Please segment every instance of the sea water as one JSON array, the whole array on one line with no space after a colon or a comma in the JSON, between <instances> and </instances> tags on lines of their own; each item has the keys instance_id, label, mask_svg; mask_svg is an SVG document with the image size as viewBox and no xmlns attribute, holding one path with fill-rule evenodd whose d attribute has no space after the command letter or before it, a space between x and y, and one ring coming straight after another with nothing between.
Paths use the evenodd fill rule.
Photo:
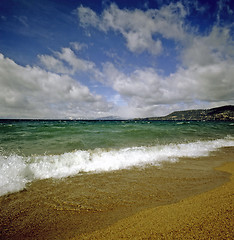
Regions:
<instances>
[{"instance_id":1,"label":"sea water","mask_svg":"<svg viewBox=\"0 0 234 240\"><path fill-rule=\"evenodd\" d=\"M30 182L49 178L64 178L75 175L87 173L91 174L106 171L112 171L134 167L140 167L148 165L159 165L165 161L176 162L182 157L193 157L208 156L211 152L223 147L230 146L234 146L234 125L230 122L197 122L193 121L189 122L159 121L0 121L0 195L16 192L25 188Z\"/></svg>"}]
</instances>

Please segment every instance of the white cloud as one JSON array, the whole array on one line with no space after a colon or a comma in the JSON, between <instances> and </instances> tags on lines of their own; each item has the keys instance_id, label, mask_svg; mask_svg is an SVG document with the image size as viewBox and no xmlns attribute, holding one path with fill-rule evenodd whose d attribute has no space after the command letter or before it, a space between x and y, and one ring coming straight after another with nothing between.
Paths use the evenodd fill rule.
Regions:
<instances>
[{"instance_id":1,"label":"white cloud","mask_svg":"<svg viewBox=\"0 0 234 240\"><path fill-rule=\"evenodd\" d=\"M209 34L204 36L194 36L189 39L191 40L187 42L187 45L182 53L182 60L185 66L191 66L195 64L201 66L220 63L218 62L226 60L225 61L233 59L234 55L234 43L230 35L230 30L227 28L222 28L214 26Z\"/></svg>"},{"instance_id":2,"label":"white cloud","mask_svg":"<svg viewBox=\"0 0 234 240\"><path fill-rule=\"evenodd\" d=\"M49 72L37 67L23 67L0 55L0 113L5 117L65 117L100 117L110 115L119 115L126 118L137 117L153 116L166 114L174 110L207 107L234 103L234 83L233 79L234 73L234 44L229 27L212 26L211 31L203 35L193 29L188 31L184 18L189 14L189 9L179 2L163 6L159 9L149 9L145 11L137 9L133 10L121 9L113 3L99 15L89 8L81 6L76 10L80 20L80 25L87 29L90 25L106 33L111 30L121 34L126 41L126 46L130 51L139 53L146 51L155 55L162 53L164 46L164 40L168 39L180 42L181 53L180 58L182 65L177 67L175 72L167 76L160 74L160 70L149 67L137 67L128 74L123 72L110 62L103 63L103 68L99 70L94 62L81 58L81 49L87 48L87 45L76 42L71 42L69 47L63 48L59 51L53 52L53 56L45 55L38 55L39 59ZM107 103L102 96L93 94L88 87L83 85L70 76L81 72L87 74L100 82L98 91L103 92L113 104ZM194 6L201 12L206 11L195 1ZM220 0L219 17L224 8L223 2ZM108 88L111 88L111 93L107 93Z\"/></svg>"},{"instance_id":3,"label":"white cloud","mask_svg":"<svg viewBox=\"0 0 234 240\"><path fill-rule=\"evenodd\" d=\"M87 44L76 42L71 42L70 44L74 50L75 49L77 51L79 51L84 48L87 48L89 46Z\"/></svg>"},{"instance_id":4,"label":"white cloud","mask_svg":"<svg viewBox=\"0 0 234 240\"><path fill-rule=\"evenodd\" d=\"M38 56L42 64L49 70L53 72L58 73L69 74L67 73L71 72L71 68L70 70L69 68L64 66L64 63L60 60L55 58L55 57L47 55L40 55Z\"/></svg>"},{"instance_id":5,"label":"white cloud","mask_svg":"<svg viewBox=\"0 0 234 240\"><path fill-rule=\"evenodd\" d=\"M203 106L209 107L219 103L222 104L234 104L234 83L233 79L234 73L234 61L229 59L206 65L193 64L186 68L180 67L175 73L168 76L167 77L159 75L155 69L150 68L138 69L129 74L125 74L116 69L112 63L106 63L103 68L103 74L106 78L106 84L112 87L125 101L126 105L119 108L120 113L127 117L138 116L136 117L150 116L169 113L169 111L181 109L181 102L185 108L189 108L198 107L198 102L200 103L200 107ZM162 111L163 106L171 106L166 108Z\"/></svg>"},{"instance_id":6,"label":"white cloud","mask_svg":"<svg viewBox=\"0 0 234 240\"><path fill-rule=\"evenodd\" d=\"M206 66L197 66L199 65L191 66L186 69L180 68L176 73L171 75L168 80L170 80L174 83L171 87L175 87L175 91L177 91L177 99L185 102L196 100L211 102L234 100L234 83L233 78L234 74L234 70L232 67L234 61L230 62L228 61L224 61L219 63Z\"/></svg>"},{"instance_id":7,"label":"white cloud","mask_svg":"<svg viewBox=\"0 0 234 240\"><path fill-rule=\"evenodd\" d=\"M78 13L79 17L80 15L81 21L81 25L84 27L91 25L94 26L98 26L99 22L99 19L95 12L91 9L86 7L84 7L82 5L77 9Z\"/></svg>"},{"instance_id":8,"label":"white cloud","mask_svg":"<svg viewBox=\"0 0 234 240\"><path fill-rule=\"evenodd\" d=\"M94 69L95 65L94 63L83 59L78 58L70 48L62 48L62 52L56 52L56 55L62 60L66 62L72 67L73 71L86 71Z\"/></svg>"},{"instance_id":9,"label":"white cloud","mask_svg":"<svg viewBox=\"0 0 234 240\"><path fill-rule=\"evenodd\" d=\"M103 66L103 74L104 82L115 90L120 99L124 99L125 104L119 108L120 113L127 117L138 116L137 117L158 115L163 113L162 106L170 106L163 110L165 114L173 110L177 110L182 108L211 107L219 105L230 104L234 104L234 83L233 79L234 73L234 44L229 27L222 27L214 25L210 32L203 35L196 34L191 32L187 33L183 32L183 17L187 14L181 4L176 6L172 5L166 6L160 9L156 16L158 19L163 16L167 19L173 19L177 21L176 15L171 11L172 7L178 10L182 13L181 23L174 26L182 26L175 31L170 32L167 25L158 31L165 37L172 38L181 37L185 39L182 43L182 47L181 58L182 64L174 73L167 76L162 76L156 69L150 68L137 68L133 72L126 74L117 69L112 63L105 63ZM143 27L138 23L144 21L139 18L140 13L144 19L146 13L138 10L132 11L122 10L118 9L116 5L112 5L112 13L109 17L109 27L113 29L119 29L124 34L127 28L131 29L135 28L129 23L124 28L123 24L127 22L124 15L130 16L129 14L135 13L139 22L135 25L140 29L135 31L137 35ZM140 47L139 40L136 46L129 39L129 49L134 50L134 45L136 49ZM105 11L102 15L103 20L106 15ZM127 37L131 31L126 32ZM145 20L147 29L147 17ZM110 9L105 10L110 13ZM117 13L113 14L114 9Z\"/></svg>"},{"instance_id":10,"label":"white cloud","mask_svg":"<svg viewBox=\"0 0 234 240\"><path fill-rule=\"evenodd\" d=\"M112 86L115 91L119 92L123 96L128 99L133 98L138 98L142 100L142 104L152 97L152 92L154 92L155 97L161 98L162 94L161 89L162 89L161 84L162 84L161 79L154 70L150 68L145 69L141 69L134 71L131 75L126 75L115 68L113 64L107 62L104 66L103 72L106 79L107 84Z\"/></svg>"},{"instance_id":11,"label":"white cloud","mask_svg":"<svg viewBox=\"0 0 234 240\"><path fill-rule=\"evenodd\" d=\"M54 56L44 55L40 55L38 56L41 62L47 69L56 73L62 73L73 74L80 71L83 72L91 71L95 72L96 71L95 67L95 63L77 57L73 51L69 48L62 48L61 52L54 52ZM77 47L82 47L79 45L74 45Z\"/></svg>"},{"instance_id":12,"label":"white cloud","mask_svg":"<svg viewBox=\"0 0 234 240\"><path fill-rule=\"evenodd\" d=\"M109 30L113 30L121 33L126 40L128 49L133 52L140 52L147 51L152 54L158 55L157 54L161 53L163 47L160 38L155 35L160 34L164 38L176 40L183 40L185 36L184 25L184 19L187 13L183 5L179 2L177 3L172 3L158 10L154 9L150 9L146 11L136 9L131 11L124 9L119 9L116 4L111 4L109 8L103 11L100 17L92 9L81 6L77 9L77 13L80 20L80 25L86 28L90 26L96 27L105 32Z\"/></svg>"},{"instance_id":13,"label":"white cloud","mask_svg":"<svg viewBox=\"0 0 234 240\"><path fill-rule=\"evenodd\" d=\"M180 41L182 50L181 55L181 60L182 64L174 73L167 76L161 75L157 69L136 67L135 71L128 74L122 72L109 62L103 63L103 69L99 70L93 62L78 58L76 54L69 48L64 48L59 52L55 52L54 57L45 56L41 57L48 69L53 70L57 70L61 73L67 73L68 66L73 74L77 71L85 71L93 74L93 76L101 82L114 90L113 98L109 98L115 106L115 112L124 117L141 117L165 114L182 108L209 107L221 104L233 104L234 100L234 83L233 79L234 73L234 54L233 41L230 35L230 31L228 27L222 28L215 25L210 32L204 35L199 35L198 32L187 31L184 20L189 11L179 2L166 5L157 10L150 9L146 11L135 9L136 10L119 9L115 4L111 4L100 16L90 9L82 6L77 9L80 20L80 24L84 27L93 26L105 32L112 30L121 33L126 40L127 47L131 52L138 52L147 51L153 54L159 54L163 48L163 43L160 39L165 38ZM73 49L80 50L82 46L73 44ZM157 33L161 36L159 39Z\"/></svg>"},{"instance_id":14,"label":"white cloud","mask_svg":"<svg viewBox=\"0 0 234 240\"><path fill-rule=\"evenodd\" d=\"M59 118L74 117L76 118L81 117L85 118L89 117L93 117L104 114L109 111L112 106L105 101L101 96L92 94L88 88L66 75L61 76L57 74L45 71L38 67L32 67L28 66L24 67L20 66L10 59L6 58L1 54L0 57L0 84L1 88L0 103L0 117L18 118L16 117L25 118Z\"/></svg>"}]
</instances>

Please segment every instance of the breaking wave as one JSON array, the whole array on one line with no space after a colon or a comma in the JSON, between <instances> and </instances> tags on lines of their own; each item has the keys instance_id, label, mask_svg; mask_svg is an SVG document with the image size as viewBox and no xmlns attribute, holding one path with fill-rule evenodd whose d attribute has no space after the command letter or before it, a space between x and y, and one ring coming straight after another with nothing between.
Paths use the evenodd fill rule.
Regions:
<instances>
[{"instance_id":1,"label":"breaking wave","mask_svg":"<svg viewBox=\"0 0 234 240\"><path fill-rule=\"evenodd\" d=\"M33 155L28 157L16 155L12 155L8 156L0 155L0 195L4 195L10 193L19 191L25 188L26 184L35 180L51 178L62 178L86 172L91 173L95 173L105 171L110 171L124 169L136 166L143 166L147 164L158 165L164 161L176 161L181 157L194 157L207 156L210 152L222 147L229 146L234 146L234 139L230 137L226 137L228 138L210 141L201 141L188 143L178 144L161 145L149 147L135 147L118 149L97 149L85 151L79 150L58 155Z\"/></svg>"}]
</instances>

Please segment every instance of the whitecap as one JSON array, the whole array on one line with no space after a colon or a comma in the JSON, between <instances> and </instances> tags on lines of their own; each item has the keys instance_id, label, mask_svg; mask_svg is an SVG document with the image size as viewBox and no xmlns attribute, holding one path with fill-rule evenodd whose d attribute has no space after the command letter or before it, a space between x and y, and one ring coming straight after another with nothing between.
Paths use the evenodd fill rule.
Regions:
<instances>
[{"instance_id":1,"label":"whitecap","mask_svg":"<svg viewBox=\"0 0 234 240\"><path fill-rule=\"evenodd\" d=\"M110 171L124 169L136 166L143 166L147 164L159 165L164 161L176 161L181 157L194 157L207 156L210 152L222 147L229 146L234 146L234 138L229 136L228 138L210 141L200 141L188 143L178 144L160 145L148 147L133 147L118 149L98 149L83 151L79 150L58 155L42 155L25 157L17 155L4 156L0 154L0 195L3 195L21 190L25 188L26 184L38 179L57 178L63 178L85 172L93 173L105 171Z\"/></svg>"}]
</instances>

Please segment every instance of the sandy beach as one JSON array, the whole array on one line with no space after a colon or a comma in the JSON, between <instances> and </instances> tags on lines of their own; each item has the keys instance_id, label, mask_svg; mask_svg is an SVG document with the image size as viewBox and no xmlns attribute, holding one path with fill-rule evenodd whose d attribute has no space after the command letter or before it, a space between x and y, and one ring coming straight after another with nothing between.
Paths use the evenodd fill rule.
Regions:
<instances>
[{"instance_id":1,"label":"sandy beach","mask_svg":"<svg viewBox=\"0 0 234 240\"><path fill-rule=\"evenodd\" d=\"M217 168L217 170L227 172L231 174L230 181L219 187L213 190L182 200L177 203L146 210L120 221L106 229L92 233L92 234L80 236L73 239L234 239L234 213L233 208L234 198L233 194L234 184L234 163L232 162Z\"/></svg>"},{"instance_id":2,"label":"sandy beach","mask_svg":"<svg viewBox=\"0 0 234 240\"><path fill-rule=\"evenodd\" d=\"M228 147L212 153L207 157L183 159L175 163L165 163L161 166L147 166L143 168L133 168L124 170L94 174L84 174L60 180L51 179L33 182L24 191L0 197L0 239L7 239L233 239L233 177L234 165L233 160L234 148ZM217 166L222 166L215 170Z\"/></svg>"}]
</instances>

